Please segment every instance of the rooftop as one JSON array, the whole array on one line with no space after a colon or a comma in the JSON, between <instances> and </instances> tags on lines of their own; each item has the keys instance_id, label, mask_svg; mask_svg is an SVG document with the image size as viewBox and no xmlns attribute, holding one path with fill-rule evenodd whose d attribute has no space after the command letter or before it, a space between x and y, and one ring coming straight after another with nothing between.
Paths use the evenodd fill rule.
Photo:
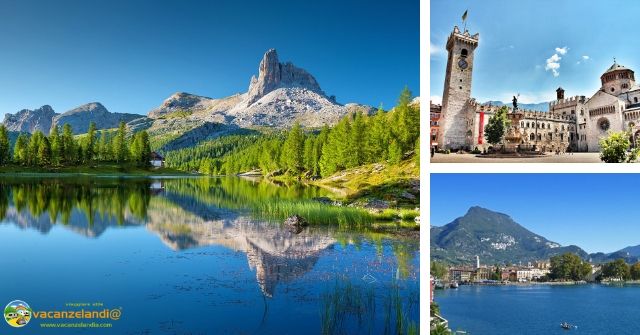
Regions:
<instances>
[{"instance_id":1,"label":"rooftop","mask_svg":"<svg viewBox=\"0 0 640 335\"><path fill-rule=\"evenodd\" d=\"M621 70L631 70L624 66L619 64L614 60L614 62L611 67L608 68L606 72L605 70L605 74L611 72Z\"/></svg>"}]
</instances>

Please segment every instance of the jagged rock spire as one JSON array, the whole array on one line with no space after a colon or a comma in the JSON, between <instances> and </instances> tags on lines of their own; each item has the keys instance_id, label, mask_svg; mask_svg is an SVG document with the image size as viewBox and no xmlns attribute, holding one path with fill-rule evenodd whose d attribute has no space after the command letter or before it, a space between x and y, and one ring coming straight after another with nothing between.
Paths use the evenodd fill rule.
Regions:
<instances>
[{"instance_id":1,"label":"jagged rock spire","mask_svg":"<svg viewBox=\"0 0 640 335\"><path fill-rule=\"evenodd\" d=\"M280 87L300 87L308 89L324 95L324 94L315 78L305 70L294 66L291 62L284 63L280 63L275 49L269 49L264 55L260 63L258 77L252 76L248 93L247 105L251 105L265 95L274 90Z\"/></svg>"}]
</instances>

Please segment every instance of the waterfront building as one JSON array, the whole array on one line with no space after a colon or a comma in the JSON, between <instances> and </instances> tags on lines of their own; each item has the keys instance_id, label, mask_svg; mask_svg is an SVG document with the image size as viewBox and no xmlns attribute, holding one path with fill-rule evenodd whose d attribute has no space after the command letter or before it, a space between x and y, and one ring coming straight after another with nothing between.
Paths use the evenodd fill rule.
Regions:
<instances>
[{"instance_id":1,"label":"waterfront building","mask_svg":"<svg viewBox=\"0 0 640 335\"><path fill-rule=\"evenodd\" d=\"M517 281L528 281L537 280L541 278L550 273L550 271L531 267L532 268L522 268L517 270L516 273L516 277Z\"/></svg>"},{"instance_id":2,"label":"waterfront building","mask_svg":"<svg viewBox=\"0 0 640 335\"><path fill-rule=\"evenodd\" d=\"M487 266L483 266L481 267L477 267L475 271L474 272L473 277L474 281L480 281L489 280L494 270L493 268L485 267Z\"/></svg>"},{"instance_id":3,"label":"waterfront building","mask_svg":"<svg viewBox=\"0 0 640 335\"><path fill-rule=\"evenodd\" d=\"M469 282L472 280L474 271L473 269L462 267L458 267L460 268L450 268L449 272L449 276L450 280L458 282Z\"/></svg>"},{"instance_id":4,"label":"waterfront building","mask_svg":"<svg viewBox=\"0 0 640 335\"><path fill-rule=\"evenodd\" d=\"M543 270L550 269L550 262L548 261L549 260L545 261L539 260L541 261L537 261L534 263L534 267Z\"/></svg>"}]
</instances>

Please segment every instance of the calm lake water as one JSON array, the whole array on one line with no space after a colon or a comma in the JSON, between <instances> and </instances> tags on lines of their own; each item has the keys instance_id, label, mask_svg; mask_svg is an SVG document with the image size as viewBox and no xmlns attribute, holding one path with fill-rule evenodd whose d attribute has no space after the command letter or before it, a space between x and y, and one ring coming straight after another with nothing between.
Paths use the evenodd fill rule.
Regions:
<instances>
[{"instance_id":1,"label":"calm lake water","mask_svg":"<svg viewBox=\"0 0 640 335\"><path fill-rule=\"evenodd\" d=\"M632 286L576 285L578 286L462 286L458 289L438 290L435 297L443 315L448 321L452 330L464 330L473 335L483 334L640 334L640 286ZM579 327L569 331L562 329L559 324L566 321Z\"/></svg>"},{"instance_id":2,"label":"calm lake water","mask_svg":"<svg viewBox=\"0 0 640 335\"><path fill-rule=\"evenodd\" d=\"M351 226L338 214L339 225L306 228L296 233L283 228L276 219L264 213L265 204L318 205L312 198L327 195L321 189L301 186L283 186L234 178L127 178L70 176L62 178L0 178L0 243L2 247L0 301L2 307L16 298L27 302L34 311L80 310L67 303L99 303L103 306L87 306L84 310L120 309L121 319L70 319L62 320L33 318L22 328L12 328L1 320L0 334L244 334L355 333L378 334L417 325L419 318L419 241L369 231ZM112 328L88 328L42 329L42 323L78 323L112 323Z\"/></svg>"}]
</instances>

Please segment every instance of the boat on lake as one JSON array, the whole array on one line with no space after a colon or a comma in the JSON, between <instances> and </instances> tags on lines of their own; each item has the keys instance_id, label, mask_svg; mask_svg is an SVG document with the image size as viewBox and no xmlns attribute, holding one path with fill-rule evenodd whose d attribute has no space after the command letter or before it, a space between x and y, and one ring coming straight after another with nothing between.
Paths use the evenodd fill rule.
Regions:
<instances>
[{"instance_id":1,"label":"boat on lake","mask_svg":"<svg viewBox=\"0 0 640 335\"><path fill-rule=\"evenodd\" d=\"M562 328L566 330L570 330L574 328L577 328L577 326L572 325L566 322L563 322L560 324L561 328Z\"/></svg>"},{"instance_id":2,"label":"boat on lake","mask_svg":"<svg viewBox=\"0 0 640 335\"><path fill-rule=\"evenodd\" d=\"M455 281L450 284L450 288L451 288L455 289L459 287L459 285L457 281Z\"/></svg>"}]
</instances>

